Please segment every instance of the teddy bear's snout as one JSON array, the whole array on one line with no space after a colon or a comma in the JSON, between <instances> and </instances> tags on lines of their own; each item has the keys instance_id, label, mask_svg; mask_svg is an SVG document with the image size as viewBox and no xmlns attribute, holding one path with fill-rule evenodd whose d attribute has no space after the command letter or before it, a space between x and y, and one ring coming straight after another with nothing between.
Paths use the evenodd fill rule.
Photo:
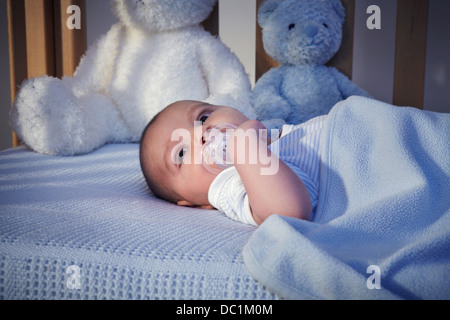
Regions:
<instances>
[{"instance_id":1,"label":"teddy bear's snout","mask_svg":"<svg viewBox=\"0 0 450 320\"><path fill-rule=\"evenodd\" d=\"M314 25L306 25L303 30L303 33L308 36L308 37L313 38L318 34L319 30L318 26Z\"/></svg>"},{"instance_id":2,"label":"teddy bear's snout","mask_svg":"<svg viewBox=\"0 0 450 320\"><path fill-rule=\"evenodd\" d=\"M312 39L313 38L319 33L319 27L315 24L308 24L298 27L299 26L294 23L291 23L288 28L289 28L289 31L296 29L298 30L297 33L301 33L307 37Z\"/></svg>"}]
</instances>

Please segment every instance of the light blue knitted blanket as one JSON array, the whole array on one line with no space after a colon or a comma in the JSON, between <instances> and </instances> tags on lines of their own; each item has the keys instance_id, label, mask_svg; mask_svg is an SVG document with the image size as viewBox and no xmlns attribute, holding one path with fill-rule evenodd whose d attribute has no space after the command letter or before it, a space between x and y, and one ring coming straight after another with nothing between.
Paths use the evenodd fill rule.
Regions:
<instances>
[{"instance_id":1,"label":"light blue knitted blanket","mask_svg":"<svg viewBox=\"0 0 450 320\"><path fill-rule=\"evenodd\" d=\"M106 146L88 155L76 157L52 157L40 155L22 148L8 150L0 153L0 300L5 299L271 299L275 297L249 276L242 259L242 248L255 229L232 221L216 211L208 211L178 207L152 197L148 193L139 165L137 144Z\"/></svg>"}]
</instances>

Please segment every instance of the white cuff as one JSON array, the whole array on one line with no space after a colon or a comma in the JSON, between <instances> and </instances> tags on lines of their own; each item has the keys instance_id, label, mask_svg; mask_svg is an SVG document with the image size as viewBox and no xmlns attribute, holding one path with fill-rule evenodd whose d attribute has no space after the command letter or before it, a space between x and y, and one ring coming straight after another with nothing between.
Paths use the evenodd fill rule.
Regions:
<instances>
[{"instance_id":1,"label":"white cuff","mask_svg":"<svg viewBox=\"0 0 450 320\"><path fill-rule=\"evenodd\" d=\"M221 172L212 183L209 189L208 198L210 204L230 218L236 221L255 226L258 224L254 220L252 215L246 190L238 173L234 166Z\"/></svg>"}]
</instances>

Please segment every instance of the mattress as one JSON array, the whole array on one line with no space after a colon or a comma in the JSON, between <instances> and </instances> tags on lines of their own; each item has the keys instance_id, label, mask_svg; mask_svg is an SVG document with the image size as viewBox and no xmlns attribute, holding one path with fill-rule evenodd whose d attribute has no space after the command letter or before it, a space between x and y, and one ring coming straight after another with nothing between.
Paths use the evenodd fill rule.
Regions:
<instances>
[{"instance_id":1,"label":"mattress","mask_svg":"<svg viewBox=\"0 0 450 320\"><path fill-rule=\"evenodd\" d=\"M56 157L37 154L22 146L0 152L0 299L276 299L276 297L257 283L247 270L242 260L242 249L256 228L232 221L217 211L180 207L158 199L150 194L140 170L137 144L112 144L86 155L74 157Z\"/></svg>"}]
</instances>

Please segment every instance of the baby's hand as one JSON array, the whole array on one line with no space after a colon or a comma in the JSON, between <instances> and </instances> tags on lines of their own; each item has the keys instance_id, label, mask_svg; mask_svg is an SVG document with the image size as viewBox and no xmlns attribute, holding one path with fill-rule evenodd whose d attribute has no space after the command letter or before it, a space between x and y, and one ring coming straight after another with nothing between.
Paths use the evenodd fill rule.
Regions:
<instances>
[{"instance_id":1,"label":"baby's hand","mask_svg":"<svg viewBox=\"0 0 450 320\"><path fill-rule=\"evenodd\" d=\"M258 224L262 223L267 217L274 213L286 216L304 219L308 220L311 217L312 207L308 192L301 179L292 170L292 169L271 152L268 146L268 136L266 127L260 122L255 120L249 120L240 125L231 135L228 140L227 150L234 162L234 165L243 183L248 196L249 206L255 220Z\"/></svg>"},{"instance_id":2,"label":"baby's hand","mask_svg":"<svg viewBox=\"0 0 450 320\"><path fill-rule=\"evenodd\" d=\"M248 120L240 125L238 128L239 129L245 130L249 129L253 129L257 131L261 129L262 130L266 129L266 128L260 121L256 120Z\"/></svg>"},{"instance_id":3,"label":"baby's hand","mask_svg":"<svg viewBox=\"0 0 450 320\"><path fill-rule=\"evenodd\" d=\"M255 134L255 136L259 137L263 141L268 142L267 145L269 145L270 144L268 131L265 125L259 121L257 120L248 120L240 125L234 132L232 136L230 138L234 136L234 137L239 136L243 134L245 134L248 136Z\"/></svg>"},{"instance_id":4,"label":"baby's hand","mask_svg":"<svg viewBox=\"0 0 450 320\"><path fill-rule=\"evenodd\" d=\"M260 122L256 120L248 120L240 125L237 129L234 130L228 139L227 144L227 151L235 163L243 163L244 159L250 159L252 155L257 157L259 148L266 148L270 143L270 141L267 128Z\"/></svg>"}]
</instances>

